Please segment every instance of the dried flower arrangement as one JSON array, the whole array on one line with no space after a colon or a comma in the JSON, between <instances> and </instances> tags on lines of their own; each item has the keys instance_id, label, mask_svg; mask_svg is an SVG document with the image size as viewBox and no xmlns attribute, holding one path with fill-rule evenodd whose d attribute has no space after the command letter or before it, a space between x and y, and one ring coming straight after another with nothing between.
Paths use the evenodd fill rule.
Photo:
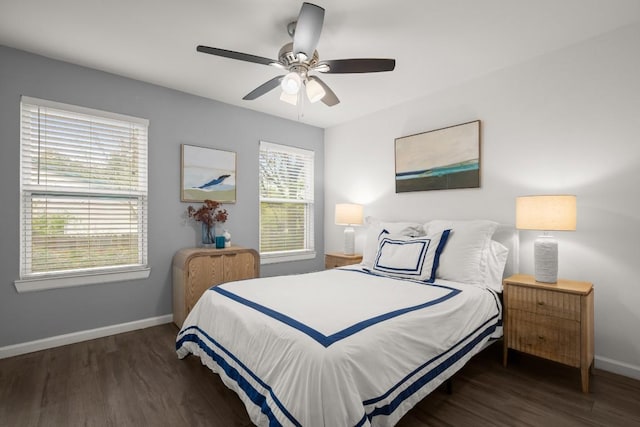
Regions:
<instances>
[{"instance_id":1,"label":"dried flower arrangement","mask_svg":"<svg viewBox=\"0 0 640 427\"><path fill-rule=\"evenodd\" d=\"M217 223L224 223L228 218L228 212L224 209L221 208L221 203L207 199L199 209L196 209L192 206L188 206L187 212L188 216L193 219L206 225L210 242L214 241L213 236L211 233L214 225Z\"/></svg>"}]
</instances>

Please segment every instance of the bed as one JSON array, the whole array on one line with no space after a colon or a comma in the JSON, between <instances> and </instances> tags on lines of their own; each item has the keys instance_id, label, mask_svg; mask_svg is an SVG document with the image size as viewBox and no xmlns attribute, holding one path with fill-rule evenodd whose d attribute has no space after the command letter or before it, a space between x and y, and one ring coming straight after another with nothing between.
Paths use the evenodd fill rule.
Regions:
<instances>
[{"instance_id":1,"label":"bed","mask_svg":"<svg viewBox=\"0 0 640 427\"><path fill-rule=\"evenodd\" d=\"M176 349L180 359L192 353L221 377L224 383L238 394L254 424L276 426L392 426L417 403L455 373L472 357L501 335L502 312L499 290L485 284L489 276L487 269L492 245L502 229L490 221L489 233L468 237L468 223L442 221L417 228L403 223L380 223L370 227L362 264L306 274L245 280L216 286L205 292L187 318L177 336ZM513 249L514 233L502 226L504 248ZM500 280L511 260L501 248ZM458 276L476 274L471 283L452 280L448 273ZM480 257L471 261L460 258L459 249ZM412 271L418 265L420 272Z\"/></svg>"}]
</instances>

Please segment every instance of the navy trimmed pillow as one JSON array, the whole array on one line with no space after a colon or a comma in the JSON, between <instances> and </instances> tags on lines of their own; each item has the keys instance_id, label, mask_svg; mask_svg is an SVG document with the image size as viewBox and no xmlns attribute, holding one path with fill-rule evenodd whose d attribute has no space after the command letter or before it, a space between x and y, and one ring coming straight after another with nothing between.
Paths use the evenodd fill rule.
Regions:
<instances>
[{"instance_id":1,"label":"navy trimmed pillow","mask_svg":"<svg viewBox=\"0 0 640 427\"><path fill-rule=\"evenodd\" d=\"M441 253L449 236L450 230L447 230L431 235L419 237L412 237L392 235L384 233L380 233L378 249L373 266L373 271L379 273L396 277L413 279L432 283L435 279Z\"/></svg>"}]
</instances>

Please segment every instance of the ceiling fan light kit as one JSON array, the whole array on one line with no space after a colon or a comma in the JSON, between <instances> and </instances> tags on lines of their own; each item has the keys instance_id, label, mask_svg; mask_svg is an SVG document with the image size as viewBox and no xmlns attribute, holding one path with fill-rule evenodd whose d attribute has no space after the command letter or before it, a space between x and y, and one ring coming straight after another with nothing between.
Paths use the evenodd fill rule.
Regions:
<instances>
[{"instance_id":1,"label":"ceiling fan light kit","mask_svg":"<svg viewBox=\"0 0 640 427\"><path fill-rule=\"evenodd\" d=\"M305 82L306 88L306 93L308 98L311 103L319 102L325 96L326 92L319 83L315 80L308 80Z\"/></svg>"},{"instance_id":2,"label":"ceiling fan light kit","mask_svg":"<svg viewBox=\"0 0 640 427\"><path fill-rule=\"evenodd\" d=\"M298 93L302 84L302 80L300 76L297 72L291 72L284 76L281 82L282 91L290 95L294 95Z\"/></svg>"},{"instance_id":3,"label":"ceiling fan light kit","mask_svg":"<svg viewBox=\"0 0 640 427\"><path fill-rule=\"evenodd\" d=\"M297 77L292 77L293 83L289 84L286 83L287 76L284 77L282 81L282 87L283 89L280 95L280 100L295 106L298 105L298 101L301 96L300 86L301 82L305 85L305 92L308 99L311 103L315 103L323 99L326 94L325 90L315 79L308 79L303 82L301 80L298 84L299 78L294 74Z\"/></svg>"},{"instance_id":4,"label":"ceiling fan light kit","mask_svg":"<svg viewBox=\"0 0 640 427\"><path fill-rule=\"evenodd\" d=\"M298 94L290 94L284 91L284 90L281 92L280 99L282 101L290 104L296 107L298 99Z\"/></svg>"},{"instance_id":5,"label":"ceiling fan light kit","mask_svg":"<svg viewBox=\"0 0 640 427\"><path fill-rule=\"evenodd\" d=\"M287 31L294 41L284 45L279 51L278 60L271 59L254 55L201 45L197 46L197 51L200 52L232 59L272 66L276 68L289 71L284 75L277 76L258 87L244 97L245 100L253 100L280 86L282 90L280 99L293 105L297 104L298 95L303 84L309 101L313 103L321 100L327 106L337 105L340 101L332 90L319 78L309 72L318 72L330 74L382 72L391 71L395 68L395 60L368 58L329 60L321 62L316 48L321 34L325 11L322 7L306 2L302 4L297 20L287 25Z\"/></svg>"}]
</instances>

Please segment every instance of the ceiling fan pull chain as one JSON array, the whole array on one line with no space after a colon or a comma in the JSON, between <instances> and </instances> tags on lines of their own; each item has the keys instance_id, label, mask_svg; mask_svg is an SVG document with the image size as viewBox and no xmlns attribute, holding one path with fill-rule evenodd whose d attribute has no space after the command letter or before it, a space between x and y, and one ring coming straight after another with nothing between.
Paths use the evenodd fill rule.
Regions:
<instances>
[{"instance_id":1,"label":"ceiling fan pull chain","mask_svg":"<svg viewBox=\"0 0 640 427\"><path fill-rule=\"evenodd\" d=\"M304 108L305 96L303 96L303 90L300 90L297 95L298 97L298 104L297 102L298 110L298 121L301 121L304 117Z\"/></svg>"}]
</instances>

